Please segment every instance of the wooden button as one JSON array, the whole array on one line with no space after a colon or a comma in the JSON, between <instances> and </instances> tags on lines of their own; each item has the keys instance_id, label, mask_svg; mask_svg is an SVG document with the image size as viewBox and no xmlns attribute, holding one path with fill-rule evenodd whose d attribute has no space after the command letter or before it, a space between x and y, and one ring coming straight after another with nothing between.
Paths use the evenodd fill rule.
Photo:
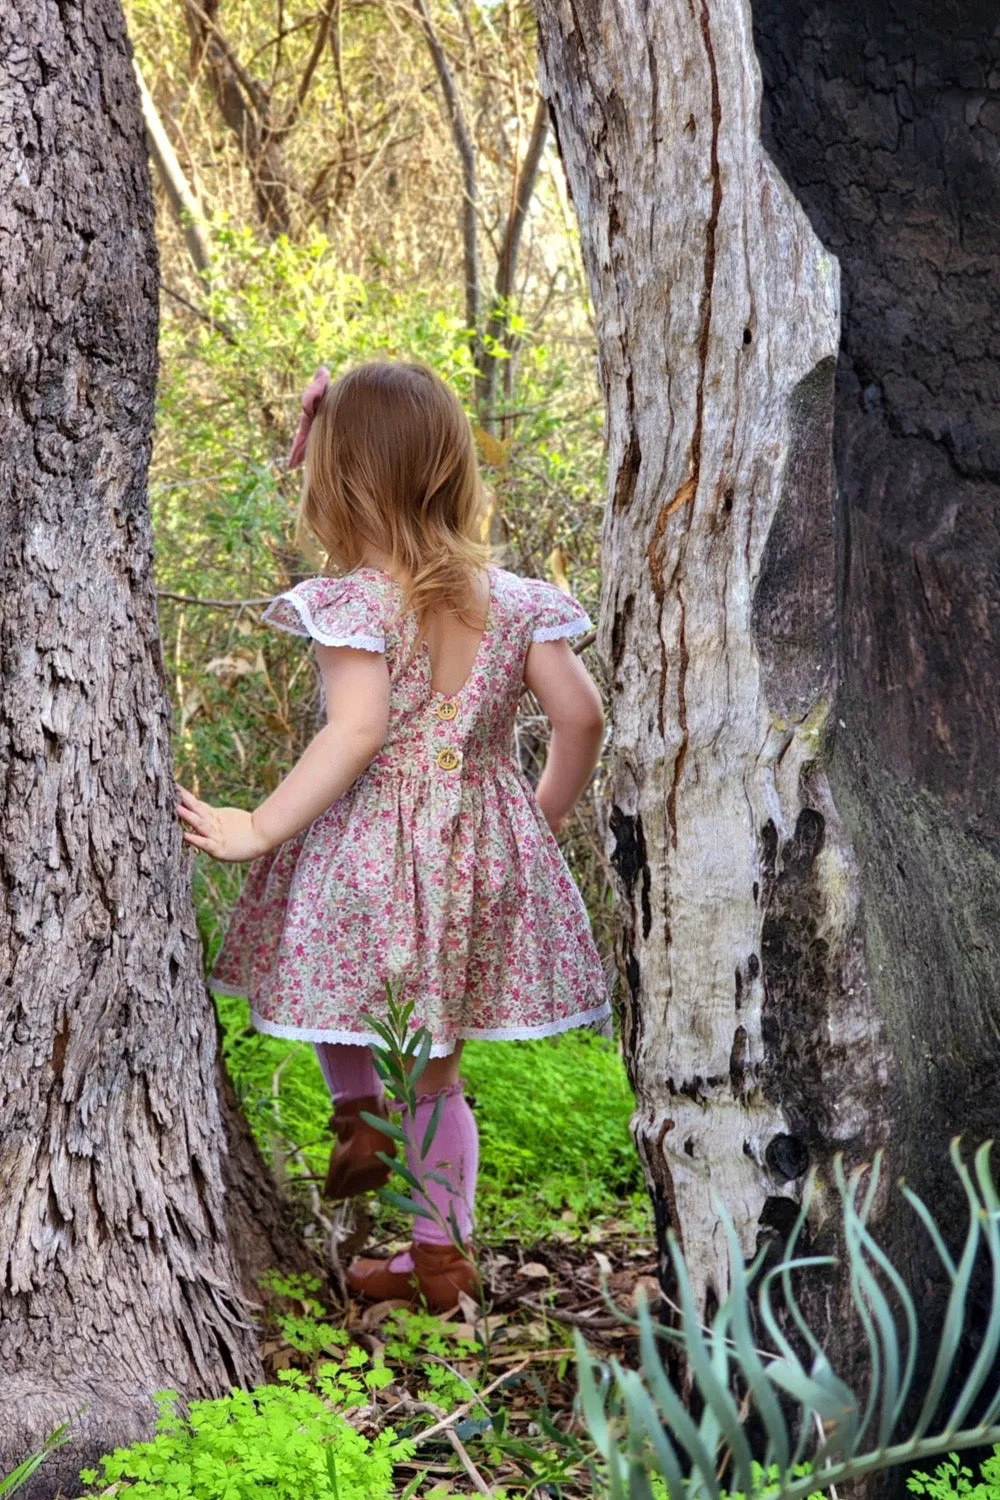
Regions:
<instances>
[{"instance_id":1,"label":"wooden button","mask_svg":"<svg viewBox=\"0 0 1000 1500\"><path fill-rule=\"evenodd\" d=\"M443 720L453 720L456 716L458 711L457 706L453 701L446 700L439 703L436 711L439 718Z\"/></svg>"},{"instance_id":2,"label":"wooden button","mask_svg":"<svg viewBox=\"0 0 1000 1500\"><path fill-rule=\"evenodd\" d=\"M438 752L437 757L437 764L440 769L447 771L455 770L458 766L461 759L455 750L449 747L445 747Z\"/></svg>"}]
</instances>

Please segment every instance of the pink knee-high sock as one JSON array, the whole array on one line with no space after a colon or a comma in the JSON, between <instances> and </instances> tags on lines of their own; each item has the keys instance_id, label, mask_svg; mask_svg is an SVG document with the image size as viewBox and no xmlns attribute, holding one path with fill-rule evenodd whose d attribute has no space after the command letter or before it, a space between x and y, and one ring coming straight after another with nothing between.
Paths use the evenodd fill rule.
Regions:
<instances>
[{"instance_id":1,"label":"pink knee-high sock","mask_svg":"<svg viewBox=\"0 0 1000 1500\"><path fill-rule=\"evenodd\" d=\"M444 1223L418 1215L414 1221L414 1240L422 1243L447 1244L452 1242L453 1234L450 1228L452 1207L463 1243L468 1241L472 1232L479 1153L478 1132L474 1115L462 1091L462 1084L458 1082L439 1092L445 1099L434 1138L426 1158L420 1159L420 1147L440 1094L419 1095L412 1129L408 1115L404 1115L403 1125L408 1137L407 1160L411 1171L425 1182L426 1195L414 1194L416 1201L435 1210ZM440 1174L451 1186L426 1179L429 1172Z\"/></svg>"},{"instance_id":2,"label":"pink knee-high sock","mask_svg":"<svg viewBox=\"0 0 1000 1500\"><path fill-rule=\"evenodd\" d=\"M409 1169L426 1184L426 1195L413 1191L414 1201L435 1208L444 1225L420 1215L414 1217L413 1240L423 1244L449 1244L453 1242L449 1213L453 1207L463 1244L468 1241L472 1232L479 1149L475 1118L458 1082L434 1094L417 1096L415 1120L404 1111L403 1126L409 1139L407 1158ZM425 1158L420 1158L420 1148L437 1101L442 1093L445 1099L433 1142ZM411 1254L407 1251L392 1258L390 1265L395 1272L413 1270ZM447 1180L450 1186L427 1180L427 1173L434 1171Z\"/></svg>"},{"instance_id":3,"label":"pink knee-high sock","mask_svg":"<svg viewBox=\"0 0 1000 1500\"><path fill-rule=\"evenodd\" d=\"M335 1102L382 1095L384 1086L375 1069L369 1047L363 1045L316 1043L315 1050L324 1078Z\"/></svg>"}]
</instances>

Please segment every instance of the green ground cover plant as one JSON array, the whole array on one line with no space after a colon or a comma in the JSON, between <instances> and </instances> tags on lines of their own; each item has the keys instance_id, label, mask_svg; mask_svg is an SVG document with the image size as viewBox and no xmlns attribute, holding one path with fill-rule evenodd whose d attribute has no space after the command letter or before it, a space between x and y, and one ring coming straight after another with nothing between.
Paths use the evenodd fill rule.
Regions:
<instances>
[{"instance_id":1,"label":"green ground cover plant","mask_svg":"<svg viewBox=\"0 0 1000 1500\"><path fill-rule=\"evenodd\" d=\"M140 1500L252 1500L262 1496L299 1500L306 1495L341 1500L387 1500L394 1494L393 1466L413 1450L388 1427L369 1440L347 1420L346 1413L367 1402L369 1392L393 1378L384 1366L369 1366L367 1355L355 1345L341 1366L324 1364L311 1378L296 1370L280 1372L278 1382L218 1399L191 1402L183 1413L173 1392L158 1395L159 1414L154 1439L117 1450L81 1476L92 1494L101 1494L114 1485L114 1493Z\"/></svg>"},{"instance_id":2,"label":"green ground cover plant","mask_svg":"<svg viewBox=\"0 0 1000 1500\"><path fill-rule=\"evenodd\" d=\"M963 1463L958 1453L949 1453L944 1461L937 1466L932 1475L922 1470L914 1470L907 1478L907 1488L911 1493L927 1496L931 1500L992 1500L1000 1498L1000 1445L994 1445L991 1455L980 1464L978 1481L974 1470Z\"/></svg>"}]
</instances>

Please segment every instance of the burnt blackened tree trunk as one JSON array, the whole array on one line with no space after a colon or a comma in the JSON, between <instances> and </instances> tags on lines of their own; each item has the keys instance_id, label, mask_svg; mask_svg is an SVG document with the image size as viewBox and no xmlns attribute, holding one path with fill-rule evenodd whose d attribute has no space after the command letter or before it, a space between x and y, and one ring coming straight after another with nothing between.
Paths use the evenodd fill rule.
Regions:
<instances>
[{"instance_id":1,"label":"burnt blackened tree trunk","mask_svg":"<svg viewBox=\"0 0 1000 1500\"><path fill-rule=\"evenodd\" d=\"M227 1215L240 1227L239 1256L256 1269L271 1256L277 1201L217 1074L215 1023L205 986L175 806L145 490L156 375L157 267L142 118L119 1L0 0L0 804L0 1391L0 1475L26 1455L59 1423L73 1417L73 1441L39 1473L33 1495L71 1487L79 1464L150 1428L156 1388L212 1394L259 1375L256 1332L246 1310Z\"/></svg>"},{"instance_id":2,"label":"burnt blackened tree trunk","mask_svg":"<svg viewBox=\"0 0 1000 1500\"><path fill-rule=\"evenodd\" d=\"M597 318L611 457L601 636L613 714L608 846L618 879L626 1054L638 1101L633 1124L657 1214L667 1286L666 1229L677 1231L706 1315L729 1288L719 1203L733 1216L747 1255L794 1217L807 1169L818 1172L810 1229L819 1247L835 1223L832 1159L841 1150L849 1168L886 1147L889 1179L903 1170L948 1220L947 1140L959 1128L975 1141L1000 1124L997 974L1000 944L997 819L998 473L996 339L996 40L981 6L855 4L727 0L538 0L543 76L578 217ZM815 1281L811 1315L843 1375L861 1378L841 1283ZM919 1239L915 1225L881 1196L874 1213L905 1262ZM769 133L780 168L761 144L754 18L770 84Z\"/></svg>"},{"instance_id":3,"label":"burnt blackened tree trunk","mask_svg":"<svg viewBox=\"0 0 1000 1500\"><path fill-rule=\"evenodd\" d=\"M755 37L764 77L763 136L768 149L842 269L843 312L834 419L842 670L830 778L860 860L869 974L894 1061L890 1102L893 1162L943 1210L956 1186L945 1159L948 1138L959 1133L971 1144L1000 1133L1000 508L1000 8L980 0L808 0L754 0Z\"/></svg>"}]
</instances>

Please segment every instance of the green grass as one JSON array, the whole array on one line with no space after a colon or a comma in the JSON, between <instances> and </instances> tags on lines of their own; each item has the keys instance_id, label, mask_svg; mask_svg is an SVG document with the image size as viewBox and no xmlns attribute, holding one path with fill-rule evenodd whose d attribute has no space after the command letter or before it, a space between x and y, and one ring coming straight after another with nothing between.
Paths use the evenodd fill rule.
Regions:
<instances>
[{"instance_id":1,"label":"green grass","mask_svg":"<svg viewBox=\"0 0 1000 1500\"><path fill-rule=\"evenodd\" d=\"M648 1215L639 1166L628 1129L632 1098L617 1048L603 1038L583 1030L540 1041L468 1043L462 1069L474 1102L480 1131L479 1234L488 1240L515 1238L527 1244L555 1234L572 1238L648 1229ZM243 999L218 998L227 1064L256 1136L269 1160L291 1176L325 1172L331 1143L328 1127L331 1104L312 1046L258 1034L250 1025L248 1005Z\"/></svg>"},{"instance_id":2,"label":"green grass","mask_svg":"<svg viewBox=\"0 0 1000 1500\"><path fill-rule=\"evenodd\" d=\"M480 1209L483 1232L488 1236L520 1238L526 1243L556 1231L588 1232L599 1219L619 1216L637 1225L646 1223L647 1201L628 1121L635 1103L616 1046L587 1030L578 1030L540 1041L467 1043L462 1069L475 1102L481 1141Z\"/></svg>"}]
</instances>

